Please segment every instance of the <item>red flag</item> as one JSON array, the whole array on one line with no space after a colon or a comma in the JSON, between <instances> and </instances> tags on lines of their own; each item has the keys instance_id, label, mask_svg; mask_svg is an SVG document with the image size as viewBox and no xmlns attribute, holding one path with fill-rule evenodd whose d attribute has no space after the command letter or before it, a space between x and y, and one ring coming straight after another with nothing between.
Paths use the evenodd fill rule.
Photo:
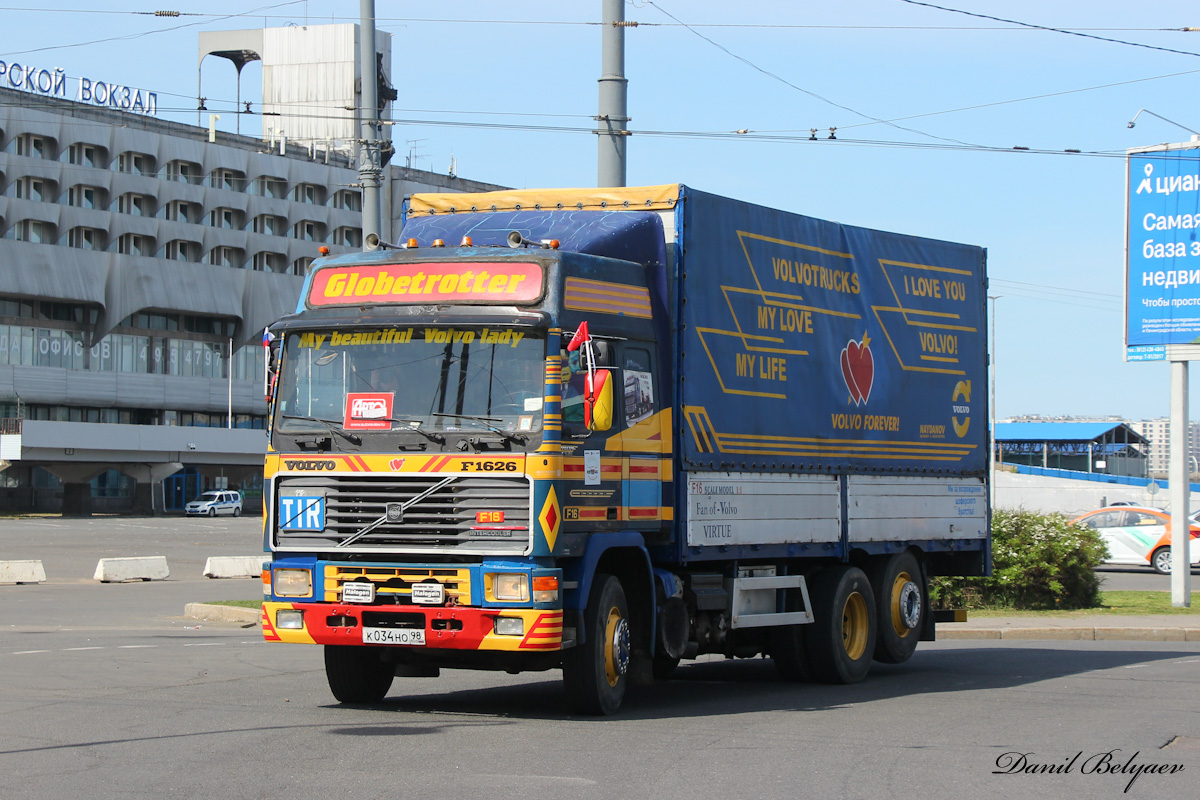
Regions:
<instances>
[{"instance_id":1,"label":"red flag","mask_svg":"<svg viewBox=\"0 0 1200 800\"><path fill-rule=\"evenodd\" d=\"M588 323L584 320L579 326L569 343L567 348L568 352L573 352L586 342L590 340L590 336L588 332Z\"/></svg>"}]
</instances>

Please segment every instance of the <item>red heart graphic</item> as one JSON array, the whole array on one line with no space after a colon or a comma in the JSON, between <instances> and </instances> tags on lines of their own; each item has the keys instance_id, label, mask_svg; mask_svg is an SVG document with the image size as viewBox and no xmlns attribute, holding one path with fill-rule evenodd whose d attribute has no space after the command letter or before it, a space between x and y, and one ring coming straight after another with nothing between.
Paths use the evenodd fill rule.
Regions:
<instances>
[{"instance_id":1,"label":"red heart graphic","mask_svg":"<svg viewBox=\"0 0 1200 800\"><path fill-rule=\"evenodd\" d=\"M865 334L861 342L850 340L841 352L840 361L844 380L852 401L857 405L866 403L872 390L874 369L873 357L869 348L870 340Z\"/></svg>"},{"instance_id":2,"label":"red heart graphic","mask_svg":"<svg viewBox=\"0 0 1200 800\"><path fill-rule=\"evenodd\" d=\"M390 469L394 471L399 471L402 467L406 460L402 458L395 458L390 461L389 464Z\"/></svg>"}]
</instances>

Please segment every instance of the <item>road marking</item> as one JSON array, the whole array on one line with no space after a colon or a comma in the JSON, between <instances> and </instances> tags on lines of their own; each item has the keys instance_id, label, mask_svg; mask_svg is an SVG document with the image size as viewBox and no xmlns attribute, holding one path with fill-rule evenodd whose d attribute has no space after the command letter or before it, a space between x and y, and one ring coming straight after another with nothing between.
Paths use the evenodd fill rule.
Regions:
<instances>
[{"instance_id":1,"label":"road marking","mask_svg":"<svg viewBox=\"0 0 1200 800\"><path fill-rule=\"evenodd\" d=\"M207 646L224 646L224 643L220 642L211 642L207 643L187 643L182 646L186 647Z\"/></svg>"},{"instance_id":2,"label":"road marking","mask_svg":"<svg viewBox=\"0 0 1200 800\"><path fill-rule=\"evenodd\" d=\"M118 649L140 649L157 648L159 645L124 645L117 648Z\"/></svg>"},{"instance_id":3,"label":"road marking","mask_svg":"<svg viewBox=\"0 0 1200 800\"><path fill-rule=\"evenodd\" d=\"M20 651L12 653L12 655L37 654L51 652L48 650L31 650L29 651Z\"/></svg>"},{"instance_id":4,"label":"road marking","mask_svg":"<svg viewBox=\"0 0 1200 800\"><path fill-rule=\"evenodd\" d=\"M67 648L63 649L63 652L83 651L90 650L100 650L105 648L98 646L91 646L87 647L81 647Z\"/></svg>"}]
</instances>

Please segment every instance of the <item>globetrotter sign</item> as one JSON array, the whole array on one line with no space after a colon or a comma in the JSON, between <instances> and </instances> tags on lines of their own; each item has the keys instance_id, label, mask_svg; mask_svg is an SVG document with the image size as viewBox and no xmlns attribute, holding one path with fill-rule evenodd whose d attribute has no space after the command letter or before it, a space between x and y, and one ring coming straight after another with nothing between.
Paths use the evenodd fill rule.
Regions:
<instances>
[{"instance_id":1,"label":"globetrotter sign","mask_svg":"<svg viewBox=\"0 0 1200 800\"><path fill-rule=\"evenodd\" d=\"M157 93L122 85L80 77L74 100L102 107L155 116L157 112ZM41 95L67 99L66 83L68 78L60 66L50 70L29 65L0 61L0 85Z\"/></svg>"},{"instance_id":2,"label":"globetrotter sign","mask_svg":"<svg viewBox=\"0 0 1200 800\"><path fill-rule=\"evenodd\" d=\"M431 304L458 302L513 305L534 303L542 297L542 270L538 264L505 262L426 262L407 264L360 265L321 268L314 272L307 300L309 307L340 306L358 306L370 304Z\"/></svg>"},{"instance_id":3,"label":"globetrotter sign","mask_svg":"<svg viewBox=\"0 0 1200 800\"><path fill-rule=\"evenodd\" d=\"M1146 347L1200 342L1200 150L1177 144L1174 148L1129 152L1128 162L1126 297L1126 344L1136 360L1167 357Z\"/></svg>"}]
</instances>

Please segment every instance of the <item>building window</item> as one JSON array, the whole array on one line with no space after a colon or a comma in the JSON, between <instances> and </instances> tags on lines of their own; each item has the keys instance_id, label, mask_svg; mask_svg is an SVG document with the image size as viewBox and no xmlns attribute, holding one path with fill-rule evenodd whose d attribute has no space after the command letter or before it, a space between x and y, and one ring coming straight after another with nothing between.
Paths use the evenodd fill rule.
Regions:
<instances>
[{"instance_id":1,"label":"building window","mask_svg":"<svg viewBox=\"0 0 1200 800\"><path fill-rule=\"evenodd\" d=\"M215 208L210 213L209 222L210 226L220 228L231 230L240 230L240 214L233 209L227 208Z\"/></svg>"},{"instance_id":2,"label":"building window","mask_svg":"<svg viewBox=\"0 0 1200 800\"><path fill-rule=\"evenodd\" d=\"M88 250L104 250L104 232L98 229L83 227L75 227L68 232L68 245L73 248Z\"/></svg>"},{"instance_id":3,"label":"building window","mask_svg":"<svg viewBox=\"0 0 1200 800\"><path fill-rule=\"evenodd\" d=\"M153 164L153 158L149 155L133 152L126 152L121 154L118 159L118 169L122 172L137 175L148 175L154 173Z\"/></svg>"},{"instance_id":4,"label":"building window","mask_svg":"<svg viewBox=\"0 0 1200 800\"><path fill-rule=\"evenodd\" d=\"M285 235L286 227L286 220L281 217L270 215L260 215L254 218L253 225L253 231L260 234L280 236Z\"/></svg>"},{"instance_id":5,"label":"building window","mask_svg":"<svg viewBox=\"0 0 1200 800\"><path fill-rule=\"evenodd\" d=\"M68 194L68 203L72 206L89 209L95 209L103 207L100 198L102 198L101 191L96 187L81 185L69 187Z\"/></svg>"},{"instance_id":6,"label":"building window","mask_svg":"<svg viewBox=\"0 0 1200 800\"><path fill-rule=\"evenodd\" d=\"M153 255L154 251L154 243L152 238L147 236L137 234L127 233L121 235L118 240L118 253L126 255L147 256Z\"/></svg>"},{"instance_id":7,"label":"building window","mask_svg":"<svg viewBox=\"0 0 1200 800\"><path fill-rule=\"evenodd\" d=\"M302 184L296 185L293 199L297 202L318 205L323 204L323 200L321 187L311 184Z\"/></svg>"},{"instance_id":8,"label":"building window","mask_svg":"<svg viewBox=\"0 0 1200 800\"><path fill-rule=\"evenodd\" d=\"M56 239L55 226L47 222L32 220L22 220L13 226L13 234L15 239L32 243L54 243Z\"/></svg>"},{"instance_id":9,"label":"building window","mask_svg":"<svg viewBox=\"0 0 1200 800\"><path fill-rule=\"evenodd\" d=\"M153 216L153 200L150 196L133 193L123 194L119 199L118 206L120 213L136 216Z\"/></svg>"},{"instance_id":10,"label":"building window","mask_svg":"<svg viewBox=\"0 0 1200 800\"><path fill-rule=\"evenodd\" d=\"M166 220L188 223L194 223L198 221L199 212L197 207L184 201L171 201L164 207L164 216Z\"/></svg>"},{"instance_id":11,"label":"building window","mask_svg":"<svg viewBox=\"0 0 1200 800\"><path fill-rule=\"evenodd\" d=\"M40 178L25 177L17 179L14 183L15 193L16 198L26 199L36 201L46 201L48 198L48 182Z\"/></svg>"},{"instance_id":12,"label":"building window","mask_svg":"<svg viewBox=\"0 0 1200 800\"><path fill-rule=\"evenodd\" d=\"M341 227L334 230L333 243L335 244L353 247L361 247L362 243L361 229L349 227Z\"/></svg>"},{"instance_id":13,"label":"building window","mask_svg":"<svg viewBox=\"0 0 1200 800\"><path fill-rule=\"evenodd\" d=\"M282 179L268 176L260 176L255 182L255 192L259 195L263 197L278 199L282 199L286 197L287 190L286 181Z\"/></svg>"},{"instance_id":14,"label":"building window","mask_svg":"<svg viewBox=\"0 0 1200 800\"><path fill-rule=\"evenodd\" d=\"M17 155L31 158L48 159L53 157L51 145L51 140L39 135L31 134L22 134L15 138L15 149Z\"/></svg>"},{"instance_id":15,"label":"building window","mask_svg":"<svg viewBox=\"0 0 1200 800\"><path fill-rule=\"evenodd\" d=\"M334 197L334 207L345 210L357 212L361 212L362 208L362 202L361 193L347 190L339 190Z\"/></svg>"},{"instance_id":16,"label":"building window","mask_svg":"<svg viewBox=\"0 0 1200 800\"><path fill-rule=\"evenodd\" d=\"M257 271L270 272L281 272L287 264L285 254L266 252L255 252L252 261L252 268Z\"/></svg>"},{"instance_id":17,"label":"building window","mask_svg":"<svg viewBox=\"0 0 1200 800\"><path fill-rule=\"evenodd\" d=\"M101 167L105 166L103 162L103 150L95 145L80 143L75 143L70 146L69 151L69 163L80 166L89 167Z\"/></svg>"},{"instance_id":18,"label":"building window","mask_svg":"<svg viewBox=\"0 0 1200 800\"><path fill-rule=\"evenodd\" d=\"M296 223L293 229L293 238L299 239L303 241L315 242L323 240L320 223L306 220L303 220Z\"/></svg>"},{"instance_id":19,"label":"building window","mask_svg":"<svg viewBox=\"0 0 1200 800\"><path fill-rule=\"evenodd\" d=\"M167 243L164 249L164 257L169 260L183 261L188 262L199 262L201 247L199 243L181 240L172 240Z\"/></svg>"},{"instance_id":20,"label":"building window","mask_svg":"<svg viewBox=\"0 0 1200 800\"><path fill-rule=\"evenodd\" d=\"M232 191L242 191L245 185L245 178L241 173L234 170L221 168L214 170L210 176L210 187Z\"/></svg>"},{"instance_id":21,"label":"building window","mask_svg":"<svg viewBox=\"0 0 1200 800\"><path fill-rule=\"evenodd\" d=\"M199 184L201 181L202 171L200 165L191 162L181 161L173 161L168 164L166 172L166 179L171 181L195 184Z\"/></svg>"},{"instance_id":22,"label":"building window","mask_svg":"<svg viewBox=\"0 0 1200 800\"><path fill-rule=\"evenodd\" d=\"M210 251L209 258L209 263L218 266L241 268L244 257L239 249L225 246L216 246Z\"/></svg>"}]
</instances>

